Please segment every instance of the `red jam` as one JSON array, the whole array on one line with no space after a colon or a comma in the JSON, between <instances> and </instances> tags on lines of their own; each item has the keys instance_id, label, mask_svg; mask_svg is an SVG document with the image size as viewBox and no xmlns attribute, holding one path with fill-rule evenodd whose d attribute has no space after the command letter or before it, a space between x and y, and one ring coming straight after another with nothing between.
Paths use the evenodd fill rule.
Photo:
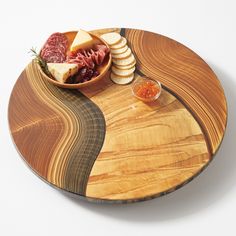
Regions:
<instances>
[{"instance_id":1,"label":"red jam","mask_svg":"<svg viewBox=\"0 0 236 236\"><path fill-rule=\"evenodd\" d=\"M160 93L160 87L155 81L147 80L148 81L143 80L143 81L136 84L133 89L135 95L139 98L144 101L151 101L155 100L156 96Z\"/></svg>"}]
</instances>

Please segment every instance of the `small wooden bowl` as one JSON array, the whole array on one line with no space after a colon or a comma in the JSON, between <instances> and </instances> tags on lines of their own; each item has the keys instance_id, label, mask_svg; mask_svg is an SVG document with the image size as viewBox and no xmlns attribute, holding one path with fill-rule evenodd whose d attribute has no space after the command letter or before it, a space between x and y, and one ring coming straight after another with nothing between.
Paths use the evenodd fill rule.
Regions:
<instances>
[{"instance_id":1,"label":"small wooden bowl","mask_svg":"<svg viewBox=\"0 0 236 236\"><path fill-rule=\"evenodd\" d=\"M109 54L106 58L104 62L98 68L99 75L89 81L81 83L75 84L60 83L60 82L50 77L46 74L44 72L39 64L38 63L38 68L43 78L47 80L49 82L59 87L71 89L77 89L85 87L92 85L96 83L100 80L105 77L106 73L107 74L112 62L112 59L110 51ZM72 45L73 40L77 33L77 31L70 31L64 33L68 39L69 43L69 45L68 50L69 50L71 43ZM94 40L94 44L103 44L105 45L109 48L108 44L102 39L95 35L91 33L90 34Z\"/></svg>"}]
</instances>

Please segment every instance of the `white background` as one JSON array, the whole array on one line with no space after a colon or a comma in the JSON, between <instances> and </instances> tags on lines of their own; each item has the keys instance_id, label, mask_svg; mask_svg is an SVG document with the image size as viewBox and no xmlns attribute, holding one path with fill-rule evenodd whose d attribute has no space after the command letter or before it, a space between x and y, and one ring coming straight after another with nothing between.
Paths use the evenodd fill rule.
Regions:
<instances>
[{"instance_id":1,"label":"white background","mask_svg":"<svg viewBox=\"0 0 236 236\"><path fill-rule=\"evenodd\" d=\"M0 89L0 125L1 144L0 165L0 235L36 235L103 235L206 235L235 235L236 187L236 157L235 152L236 118L236 9L234 0L216 1L218 0L154 1L103 0L97 1L86 0L68 1L41 1L14 1L1 1L0 12L0 66L1 70ZM227 97L229 114L227 131L221 147L214 160L202 174L189 184L177 191L161 198L145 202L127 205L100 205L70 198L55 190L40 180L28 169L20 158L11 141L8 130L7 117L7 109L10 92L18 76L26 65L31 59L27 53L32 46L40 47L48 36L55 31L67 31L82 28L88 30L98 28L123 26L148 30L160 33L173 38L191 48L205 59L217 74L224 88Z\"/></svg>"}]
</instances>

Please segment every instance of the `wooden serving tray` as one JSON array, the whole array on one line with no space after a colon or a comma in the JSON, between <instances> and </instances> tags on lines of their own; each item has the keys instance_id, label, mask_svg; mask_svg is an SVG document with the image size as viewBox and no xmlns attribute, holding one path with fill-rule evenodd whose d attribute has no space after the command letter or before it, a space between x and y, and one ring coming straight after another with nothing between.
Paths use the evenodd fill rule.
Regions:
<instances>
[{"instance_id":1,"label":"wooden serving tray","mask_svg":"<svg viewBox=\"0 0 236 236\"><path fill-rule=\"evenodd\" d=\"M126 37L137 61L136 78L144 75L160 81L163 86L162 94L156 102L149 104L144 103L136 99L131 92L131 85L122 86L112 83L108 77L93 86L78 91L58 88L44 80L38 70L35 62L30 63L21 74L14 87L9 104L9 123L12 136L18 150L24 160L37 175L57 188L79 195L91 200L122 202L130 202L153 198L170 192L182 186L191 180L203 170L213 158L221 142L226 128L227 114L226 100L220 83L211 69L201 58L188 48L177 42L161 35L141 30L112 28L108 29L91 31L99 36L103 33L113 31L119 32Z\"/></svg>"}]
</instances>

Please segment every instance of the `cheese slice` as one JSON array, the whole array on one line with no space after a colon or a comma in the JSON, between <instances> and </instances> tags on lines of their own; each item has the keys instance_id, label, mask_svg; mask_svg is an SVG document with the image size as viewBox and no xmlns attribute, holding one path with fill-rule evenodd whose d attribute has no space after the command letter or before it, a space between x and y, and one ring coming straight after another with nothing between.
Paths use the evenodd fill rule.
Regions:
<instances>
[{"instance_id":1,"label":"cheese slice","mask_svg":"<svg viewBox=\"0 0 236 236\"><path fill-rule=\"evenodd\" d=\"M78 72L78 66L77 64L61 63L47 63L48 69L49 71L55 79L62 83L65 83L68 78Z\"/></svg>"},{"instance_id":2,"label":"cheese slice","mask_svg":"<svg viewBox=\"0 0 236 236\"><path fill-rule=\"evenodd\" d=\"M71 45L70 50L71 51L77 51L79 49L84 49L89 47L92 46L93 42L93 38L92 37L89 33L85 31L80 29L77 33Z\"/></svg>"}]
</instances>

